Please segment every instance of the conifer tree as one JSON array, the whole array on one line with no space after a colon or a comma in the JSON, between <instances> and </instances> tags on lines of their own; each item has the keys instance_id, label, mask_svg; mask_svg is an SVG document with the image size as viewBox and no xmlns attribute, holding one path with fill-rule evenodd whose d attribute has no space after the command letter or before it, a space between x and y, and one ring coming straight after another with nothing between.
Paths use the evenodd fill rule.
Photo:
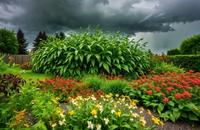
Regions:
<instances>
[{"instance_id":1,"label":"conifer tree","mask_svg":"<svg viewBox=\"0 0 200 130\"><path fill-rule=\"evenodd\" d=\"M18 54L26 54L27 53L26 48L28 44L27 45L26 41L24 37L24 34L20 28L17 33L17 40L19 45Z\"/></svg>"}]
</instances>

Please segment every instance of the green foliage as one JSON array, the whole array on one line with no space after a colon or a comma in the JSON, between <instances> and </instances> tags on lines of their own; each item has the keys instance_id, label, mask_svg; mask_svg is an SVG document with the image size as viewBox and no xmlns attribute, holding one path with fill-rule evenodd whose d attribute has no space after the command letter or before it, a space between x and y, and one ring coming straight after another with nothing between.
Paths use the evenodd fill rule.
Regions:
<instances>
[{"instance_id":1,"label":"green foliage","mask_svg":"<svg viewBox=\"0 0 200 130\"><path fill-rule=\"evenodd\" d=\"M154 63L153 71L157 74L160 74L168 72L182 73L185 72L184 69L182 69L178 67L177 67L170 63L160 62L161 63L157 62L159 63Z\"/></svg>"},{"instance_id":2,"label":"green foliage","mask_svg":"<svg viewBox=\"0 0 200 130\"><path fill-rule=\"evenodd\" d=\"M0 29L0 52L2 53L17 54L18 52L19 45L18 45L16 37L14 32L4 29Z\"/></svg>"},{"instance_id":3,"label":"green foliage","mask_svg":"<svg viewBox=\"0 0 200 130\"><path fill-rule=\"evenodd\" d=\"M167 55L177 55L181 54L180 50L176 48L177 49L172 49L167 51Z\"/></svg>"},{"instance_id":4,"label":"green foliage","mask_svg":"<svg viewBox=\"0 0 200 130\"><path fill-rule=\"evenodd\" d=\"M94 75L87 75L89 76L85 76L83 79L84 84L85 83L87 87L96 91L100 89L103 84L104 84L105 80L103 80L100 76Z\"/></svg>"},{"instance_id":5,"label":"green foliage","mask_svg":"<svg viewBox=\"0 0 200 130\"><path fill-rule=\"evenodd\" d=\"M61 111L61 110L60 106L55 98L53 94L46 92L42 92L37 88L30 85L25 85L27 86L23 86L19 94L15 94L13 95L9 98L9 102L3 103L0 106L0 122L2 126L16 129L20 129L28 127L24 124L28 124L30 128L46 128L50 127L50 122L56 121L58 116Z\"/></svg>"},{"instance_id":6,"label":"green foliage","mask_svg":"<svg viewBox=\"0 0 200 130\"><path fill-rule=\"evenodd\" d=\"M184 40L181 44L181 45L180 49L182 54L200 54L200 34L196 35L193 35L193 36L189 38Z\"/></svg>"},{"instance_id":7,"label":"green foliage","mask_svg":"<svg viewBox=\"0 0 200 130\"><path fill-rule=\"evenodd\" d=\"M126 81L120 80L111 80L109 81L110 80L106 81L102 86L101 89L106 93L111 93L116 94L123 95L123 91L127 86L128 88L128 83Z\"/></svg>"},{"instance_id":8,"label":"green foliage","mask_svg":"<svg viewBox=\"0 0 200 130\"><path fill-rule=\"evenodd\" d=\"M169 56L169 61L173 63L174 65L179 67L184 68L187 70L192 70L200 72L200 55L178 55L176 56Z\"/></svg>"},{"instance_id":9,"label":"green foliage","mask_svg":"<svg viewBox=\"0 0 200 130\"><path fill-rule=\"evenodd\" d=\"M35 52L32 57L33 71L38 72L52 73L56 75L65 76L79 76L84 73L92 74L96 74L103 73L117 75L121 74L126 75L132 75L133 77L137 77L147 72L149 68L149 62L147 53L143 49L139 43L132 40L129 40L127 36L123 36L119 34L111 35L104 34L103 32L99 30L93 33L85 32L78 34L72 34L64 39L65 40L60 40L56 38L49 38L40 49Z\"/></svg>"}]
</instances>

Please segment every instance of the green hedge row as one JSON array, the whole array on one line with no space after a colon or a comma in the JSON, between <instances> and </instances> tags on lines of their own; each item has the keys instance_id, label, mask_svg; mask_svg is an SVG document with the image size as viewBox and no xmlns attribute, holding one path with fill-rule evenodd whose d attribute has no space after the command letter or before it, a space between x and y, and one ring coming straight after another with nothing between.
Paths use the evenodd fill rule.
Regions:
<instances>
[{"instance_id":1,"label":"green hedge row","mask_svg":"<svg viewBox=\"0 0 200 130\"><path fill-rule=\"evenodd\" d=\"M171 62L175 65L179 67L184 68L187 70L192 70L200 72L200 55L177 55L173 56L170 56L168 57L170 62Z\"/></svg>"}]
</instances>

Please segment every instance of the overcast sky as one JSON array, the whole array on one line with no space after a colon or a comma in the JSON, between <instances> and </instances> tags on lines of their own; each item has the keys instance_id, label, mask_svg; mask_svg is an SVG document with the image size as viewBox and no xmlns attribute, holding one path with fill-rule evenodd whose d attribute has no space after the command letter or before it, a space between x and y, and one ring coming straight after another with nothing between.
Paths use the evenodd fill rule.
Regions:
<instances>
[{"instance_id":1,"label":"overcast sky","mask_svg":"<svg viewBox=\"0 0 200 130\"><path fill-rule=\"evenodd\" d=\"M114 32L119 31L130 34L136 34L136 38L144 37L145 41L149 42L149 47L156 53L166 52L167 49L178 47L182 39L191 35L200 33L200 0L0 0L0 28L5 27L16 30L19 28L23 29L29 40L34 39L35 33L43 29L49 33L51 33L62 30L64 31L77 30L81 27L95 26L98 25L104 29Z\"/></svg>"}]
</instances>

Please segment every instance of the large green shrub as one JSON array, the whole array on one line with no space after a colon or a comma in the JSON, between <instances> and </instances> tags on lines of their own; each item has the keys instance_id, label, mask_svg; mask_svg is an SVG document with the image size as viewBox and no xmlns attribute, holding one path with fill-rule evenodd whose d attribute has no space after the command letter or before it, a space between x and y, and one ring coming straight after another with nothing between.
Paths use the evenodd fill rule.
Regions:
<instances>
[{"instance_id":1,"label":"large green shrub","mask_svg":"<svg viewBox=\"0 0 200 130\"><path fill-rule=\"evenodd\" d=\"M4 29L0 29L0 52L3 53L17 54L18 52L19 45L18 45L16 37L14 32Z\"/></svg>"},{"instance_id":2,"label":"large green shrub","mask_svg":"<svg viewBox=\"0 0 200 130\"><path fill-rule=\"evenodd\" d=\"M60 40L56 38L49 38L43 46L38 50L34 53L32 57L33 71L38 72L52 73L56 75L65 76L73 76L80 75L84 73L94 74L103 73L116 75L120 74L127 75L132 75L136 77L139 75L142 75L147 72L149 66L149 62L147 54L143 49L143 47L137 42L128 39L128 36L123 36L119 34L111 35L104 34L102 31L97 31L93 33L87 32L76 34L72 34L64 39L65 40Z\"/></svg>"},{"instance_id":3,"label":"large green shrub","mask_svg":"<svg viewBox=\"0 0 200 130\"><path fill-rule=\"evenodd\" d=\"M200 54L200 33L199 35L195 35L189 38L184 40L181 45L180 49L182 54Z\"/></svg>"},{"instance_id":4,"label":"large green shrub","mask_svg":"<svg viewBox=\"0 0 200 130\"><path fill-rule=\"evenodd\" d=\"M189 70L200 71L200 55L178 55L176 56L169 56L169 61L173 63L175 65L179 67L184 68L187 70Z\"/></svg>"}]
</instances>

